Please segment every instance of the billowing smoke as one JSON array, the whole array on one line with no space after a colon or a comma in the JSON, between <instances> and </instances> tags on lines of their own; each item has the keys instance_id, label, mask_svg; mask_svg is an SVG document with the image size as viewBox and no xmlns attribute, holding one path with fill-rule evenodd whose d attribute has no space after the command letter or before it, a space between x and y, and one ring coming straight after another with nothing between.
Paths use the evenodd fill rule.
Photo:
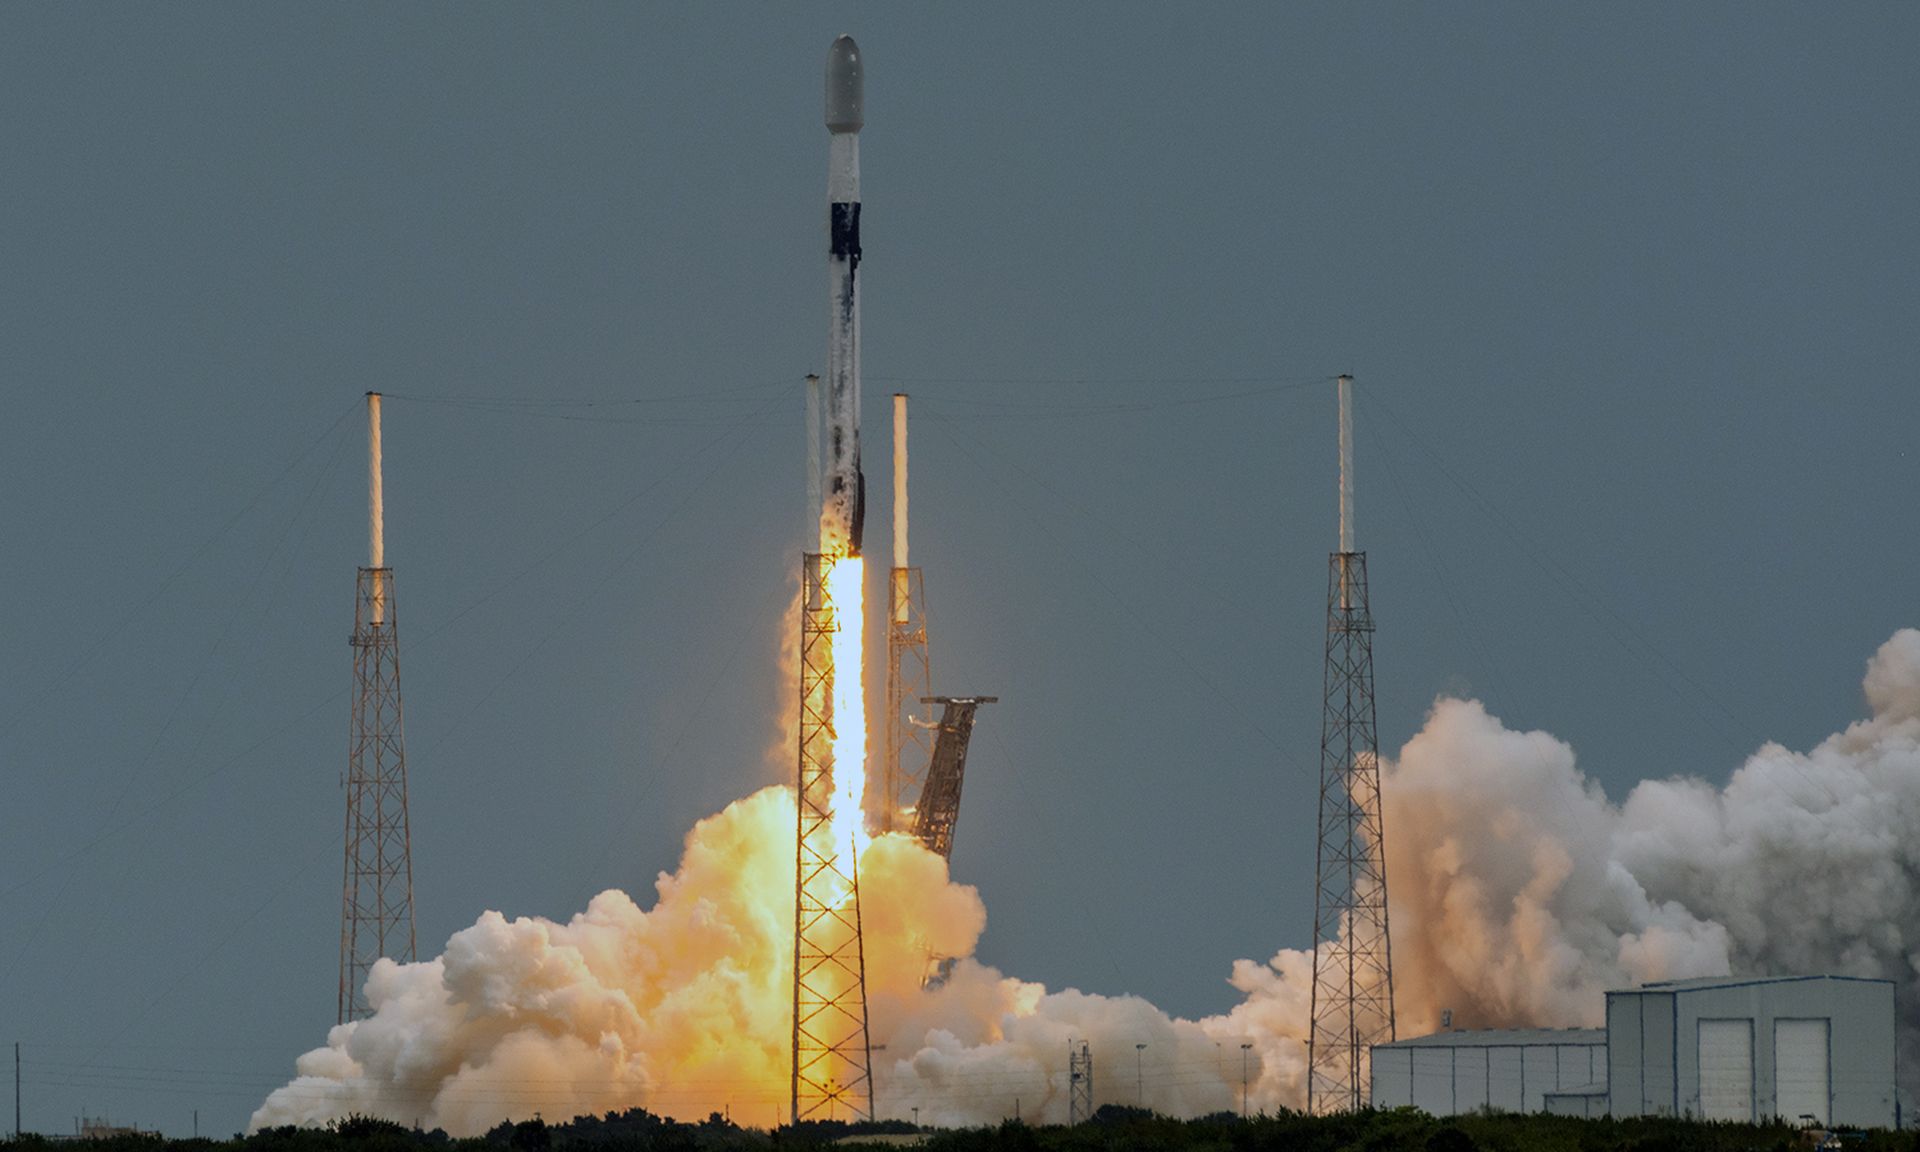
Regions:
<instances>
[{"instance_id":1,"label":"billowing smoke","mask_svg":"<svg viewBox=\"0 0 1920 1152\"><path fill-rule=\"evenodd\" d=\"M358 1112L469 1134L539 1111L552 1119L639 1106L686 1118L727 1111L743 1123L766 1124L782 1118L788 1093L795 812L790 790L770 787L697 824L678 870L659 879L654 906L643 911L624 892L604 891L567 924L489 913L451 939L440 958L407 966L381 960L368 981L372 1017L332 1029L327 1046L300 1057L295 1080L272 1094L252 1118L253 1126L317 1123ZM945 862L908 837L891 834L874 840L861 860L861 896L876 1072L886 1114L905 1115L916 1105L927 1123L958 1123L1012 1113L1065 1118L1067 1040L1090 1040L1104 1054L1147 1041L1154 1052L1147 1104L1185 1114L1230 1107L1215 1022L1173 1021L1143 1001L1047 992L964 958L941 987L921 990L929 954L968 957L986 923L976 890L949 881Z\"/></svg>"},{"instance_id":2,"label":"billowing smoke","mask_svg":"<svg viewBox=\"0 0 1920 1152\"><path fill-rule=\"evenodd\" d=\"M1920 632L1902 629L1870 659L1864 684L1872 715L1801 754L1770 742L1751 756L1721 788L1693 776L1643 781L1616 806L1578 772L1571 748L1543 733L1509 731L1475 702L1443 699L1404 750L1385 782L1396 977L1402 1032L1416 1035L1436 1027L1441 1009L1453 1008L1456 1027L1598 1025L1604 1016L1603 990L1641 981L1706 975L1831 973L1896 981L1903 1069L1920 1064L1920 715Z\"/></svg>"},{"instance_id":3,"label":"billowing smoke","mask_svg":"<svg viewBox=\"0 0 1920 1152\"><path fill-rule=\"evenodd\" d=\"M1510 731L1475 702L1443 698L1385 775L1396 988L1402 1036L1431 1031L1444 1008L1464 1027L1598 1025L1607 989L1644 980L1737 972L1838 973L1898 980L1903 1068L1920 1067L1920 798L1920 631L1891 638L1870 661L1864 686L1872 715L1803 754L1767 744L1719 787L1688 776L1641 783L1618 805L1580 773L1570 747L1544 733ZM377 964L368 985L373 1017L338 1028L256 1112L252 1124L315 1123L356 1112L470 1133L540 1112L551 1118L639 1106L685 1118L723 1110L752 1125L781 1119L788 1086L794 812L791 791L771 787L695 826L678 870L661 878L650 910L611 890L566 924L488 914L452 938L441 958L412 965ZM1046 990L969 959L986 920L977 892L948 878L945 863L904 836L880 836L861 858L861 888L876 1080L883 1114L942 1124L990 1122L1014 1112L1055 1122L1066 1118L1068 1040L1092 1044L1097 1098L1189 1116L1238 1106L1241 1044L1251 1043L1249 1105L1258 1110L1302 1103L1311 957L1297 949L1233 964L1230 980L1243 998L1228 1014L1194 1021L1171 1018L1141 999ZM921 989L928 954L962 957L944 985Z\"/></svg>"}]
</instances>

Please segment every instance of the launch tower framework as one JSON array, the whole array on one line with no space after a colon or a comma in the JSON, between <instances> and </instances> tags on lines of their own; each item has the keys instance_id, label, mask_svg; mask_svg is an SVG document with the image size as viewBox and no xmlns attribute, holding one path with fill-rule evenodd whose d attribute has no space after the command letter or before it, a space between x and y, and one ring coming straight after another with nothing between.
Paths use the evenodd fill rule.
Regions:
<instances>
[{"instance_id":1,"label":"launch tower framework","mask_svg":"<svg viewBox=\"0 0 1920 1152\"><path fill-rule=\"evenodd\" d=\"M1069 1126L1076 1126L1091 1119L1094 1110L1093 1101L1093 1062L1088 1042L1082 1041L1077 1046L1069 1040L1069 1073L1070 1085L1069 1108Z\"/></svg>"},{"instance_id":2,"label":"launch tower framework","mask_svg":"<svg viewBox=\"0 0 1920 1152\"><path fill-rule=\"evenodd\" d=\"M954 833L959 813L966 761L977 710L980 705L997 702L997 696L947 697L922 697L922 703L944 705L922 792L916 806L913 832L929 850L950 859Z\"/></svg>"},{"instance_id":3,"label":"launch tower framework","mask_svg":"<svg viewBox=\"0 0 1920 1152\"><path fill-rule=\"evenodd\" d=\"M358 570L355 629L352 639L355 684L346 788L347 799L338 1023L371 1015L365 992L365 977L375 961L383 956L406 962L414 961L416 950L397 628L391 568L362 568Z\"/></svg>"},{"instance_id":4,"label":"launch tower framework","mask_svg":"<svg viewBox=\"0 0 1920 1152\"><path fill-rule=\"evenodd\" d=\"M825 577L830 560L811 553L804 557L801 644L801 701L798 762L792 1085L791 1120L871 1119L874 1115L857 864L853 843L837 844L833 833L832 716L833 676L831 640L839 625Z\"/></svg>"},{"instance_id":5,"label":"launch tower framework","mask_svg":"<svg viewBox=\"0 0 1920 1152\"><path fill-rule=\"evenodd\" d=\"M1340 377L1341 549L1330 556L1316 874L1316 904L1307 1104L1310 1112L1354 1111L1366 1105L1371 1046L1395 1039L1394 1010L1372 656L1373 622L1370 613L1365 552L1353 550L1350 377Z\"/></svg>"},{"instance_id":6,"label":"launch tower framework","mask_svg":"<svg viewBox=\"0 0 1920 1152\"><path fill-rule=\"evenodd\" d=\"M348 758L338 1023L371 1015L365 992L365 978L376 960L384 956L411 963L416 953L399 656L392 570L385 564L380 393L367 392L369 455L369 564L358 569L354 633L351 638L355 682Z\"/></svg>"},{"instance_id":7,"label":"launch tower framework","mask_svg":"<svg viewBox=\"0 0 1920 1152\"><path fill-rule=\"evenodd\" d=\"M922 570L918 567L894 567L890 573L887 685L886 783L881 831L909 831L924 787L934 739L930 711L924 701L931 691L927 625L925 615Z\"/></svg>"}]
</instances>

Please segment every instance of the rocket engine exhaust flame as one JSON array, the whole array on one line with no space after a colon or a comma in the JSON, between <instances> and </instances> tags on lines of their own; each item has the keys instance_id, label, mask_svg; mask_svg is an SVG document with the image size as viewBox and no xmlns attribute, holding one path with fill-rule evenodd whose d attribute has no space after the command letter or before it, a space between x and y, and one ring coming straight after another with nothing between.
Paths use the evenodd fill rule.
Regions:
<instances>
[{"instance_id":1,"label":"rocket engine exhaust flame","mask_svg":"<svg viewBox=\"0 0 1920 1152\"><path fill-rule=\"evenodd\" d=\"M864 664L864 563L859 556L822 561L828 565L824 578L836 621L830 644L832 664L832 719L833 837L836 850L849 849L857 858L869 841L862 813L866 785L867 731L863 670Z\"/></svg>"},{"instance_id":2,"label":"rocket engine exhaust flame","mask_svg":"<svg viewBox=\"0 0 1920 1152\"><path fill-rule=\"evenodd\" d=\"M1598 1025L1606 989L1644 980L1742 972L1832 972L1896 980L1904 1091L1920 1063L1920 631L1902 630L1877 651L1864 678L1871 715L1803 753L1765 744L1719 787L1697 778L1647 780L1616 804L1576 768L1571 748L1545 733L1509 730L1472 700L1442 699L1396 761L1383 760L1395 888L1397 1001L1408 1036L1433 1030L1445 1006L1462 1027ZM376 964L365 986L373 1015L334 1028L254 1114L251 1125L318 1124L359 1112L469 1135L540 1111L550 1118L636 1106L691 1120L724 1108L757 1123L779 1116L788 1085L794 791L770 787L695 825L677 870L659 877L651 908L608 890L567 923L486 913L428 962ZM1083 1040L1115 1061L1144 1041L1144 1105L1186 1116L1238 1107L1239 1063L1217 1052L1252 1043L1250 1109L1302 1105L1312 957L1298 949L1233 964L1230 982L1243 998L1226 1014L1176 1020L1138 998L1055 991L1007 976L970 958L986 919L976 890L950 881L945 862L905 835L880 835L865 846L860 862L869 999L882 1113L943 1125L998 1122L1015 1094L1034 1118L1064 1122L1070 1091L1065 1042ZM920 986L927 951L963 958L939 988ZM1135 1103L1132 1076L1101 1082L1099 1102Z\"/></svg>"}]
</instances>

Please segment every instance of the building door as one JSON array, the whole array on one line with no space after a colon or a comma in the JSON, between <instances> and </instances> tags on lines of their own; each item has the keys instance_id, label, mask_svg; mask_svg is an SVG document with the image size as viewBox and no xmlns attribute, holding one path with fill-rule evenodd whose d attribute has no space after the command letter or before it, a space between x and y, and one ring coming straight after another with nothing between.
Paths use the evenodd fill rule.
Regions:
<instances>
[{"instance_id":1,"label":"building door","mask_svg":"<svg viewBox=\"0 0 1920 1152\"><path fill-rule=\"evenodd\" d=\"M1829 1122L1829 1021L1825 1019L1782 1019L1775 1022L1776 1113L1789 1122L1799 1122L1805 1116L1823 1126Z\"/></svg>"},{"instance_id":2,"label":"building door","mask_svg":"<svg viewBox=\"0 0 1920 1152\"><path fill-rule=\"evenodd\" d=\"M1745 1019L1704 1019L1699 1021L1699 1063L1700 1111L1703 1119L1718 1121L1752 1122L1754 1117L1753 1094L1753 1040L1752 1021Z\"/></svg>"}]
</instances>

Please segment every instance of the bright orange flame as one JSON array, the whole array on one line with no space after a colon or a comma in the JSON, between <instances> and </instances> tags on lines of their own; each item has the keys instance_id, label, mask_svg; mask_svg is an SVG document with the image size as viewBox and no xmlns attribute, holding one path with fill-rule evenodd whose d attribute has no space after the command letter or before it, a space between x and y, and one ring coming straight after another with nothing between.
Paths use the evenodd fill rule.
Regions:
<instances>
[{"instance_id":1,"label":"bright orange flame","mask_svg":"<svg viewBox=\"0 0 1920 1152\"><path fill-rule=\"evenodd\" d=\"M830 644L833 671L832 688L832 731L833 831L834 851L850 847L856 860L864 850L869 838L864 826L863 801L866 782L867 733L863 678L864 564L859 556L828 558L824 582L836 621ZM851 860L843 871L851 872Z\"/></svg>"}]
</instances>

